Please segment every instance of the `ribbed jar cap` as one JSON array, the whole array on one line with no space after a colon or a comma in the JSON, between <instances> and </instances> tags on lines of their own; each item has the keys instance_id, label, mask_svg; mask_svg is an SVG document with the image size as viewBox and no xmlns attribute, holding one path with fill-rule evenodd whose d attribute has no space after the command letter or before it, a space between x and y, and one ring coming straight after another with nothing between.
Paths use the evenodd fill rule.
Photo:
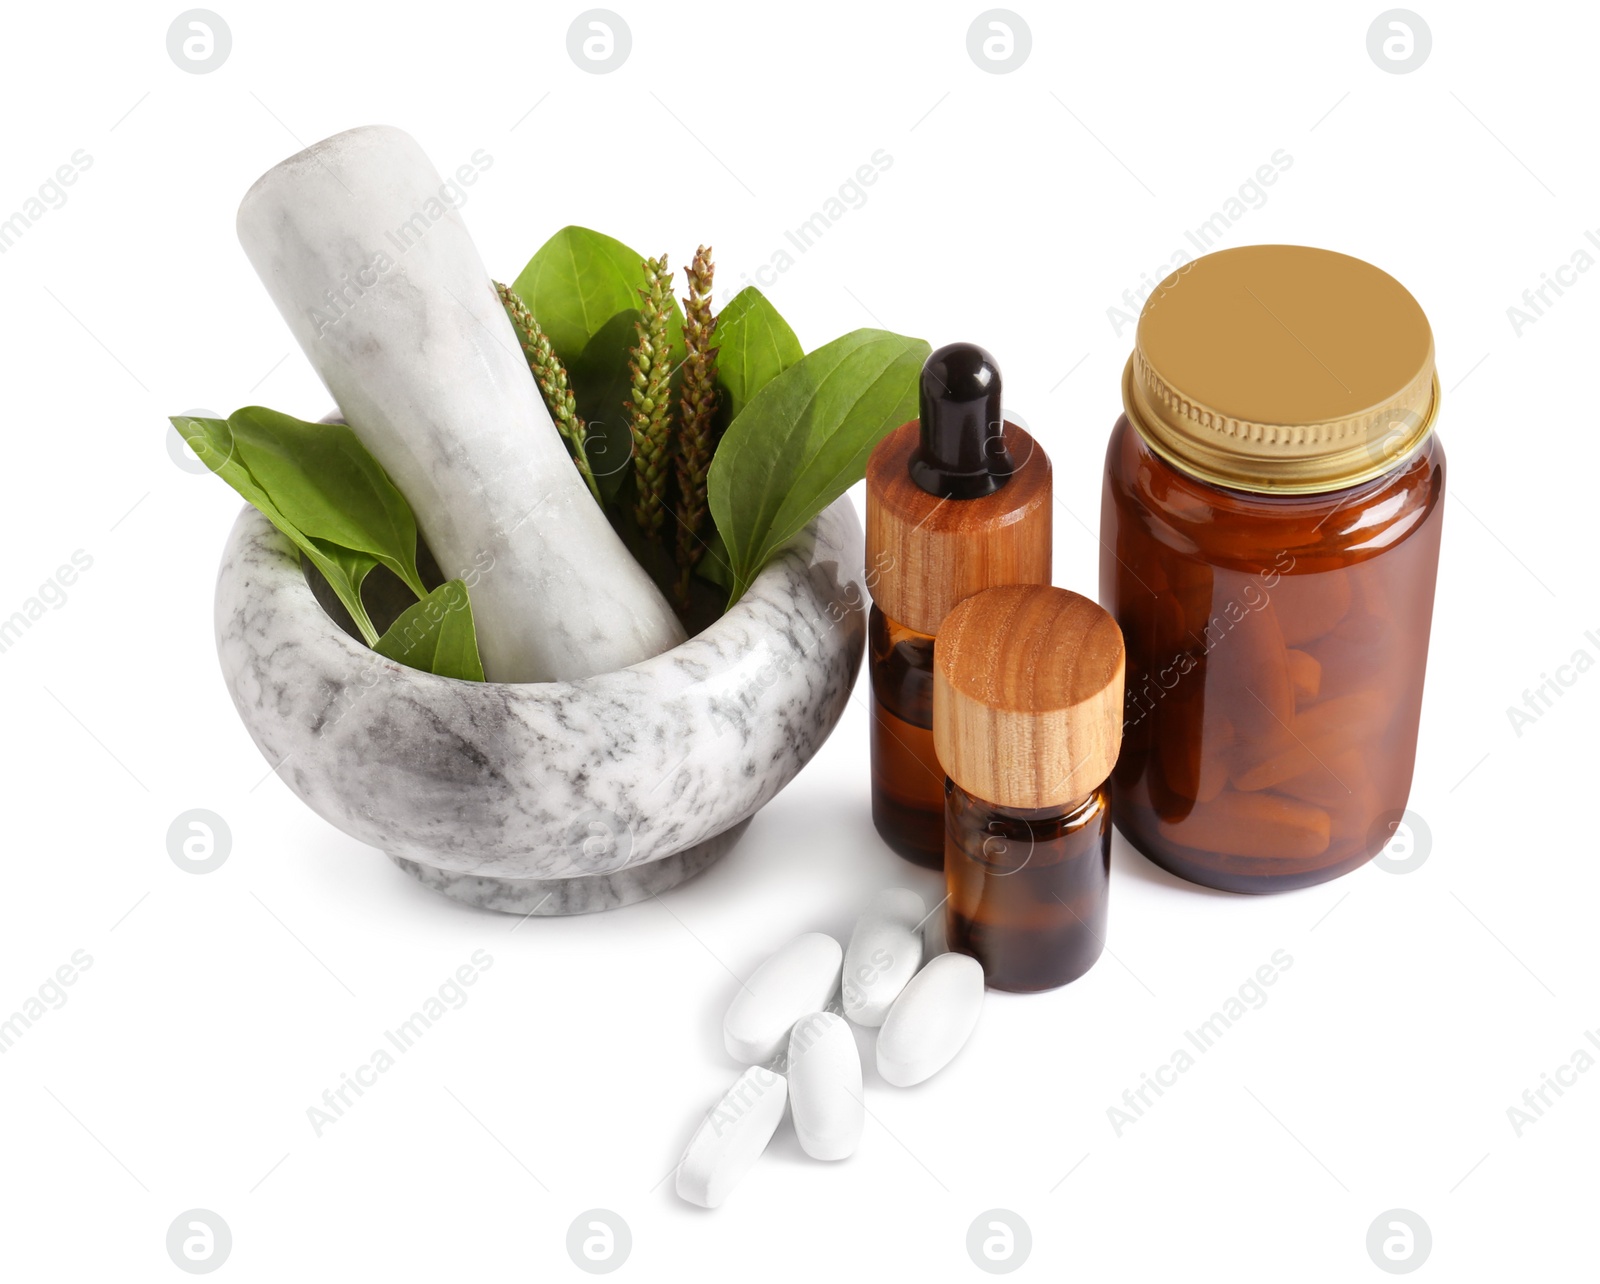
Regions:
<instances>
[{"instance_id":1,"label":"ribbed jar cap","mask_svg":"<svg viewBox=\"0 0 1600 1284\"><path fill-rule=\"evenodd\" d=\"M1306 493L1340 489L1378 476L1412 453L1431 431L1439 400L1432 331L1417 300L1394 277L1359 259L1316 247L1257 244L1203 256L1168 276L1146 302L1138 324L1135 349L1123 378L1127 416L1152 449L1183 471L1214 484L1257 492Z\"/></svg>"},{"instance_id":2,"label":"ribbed jar cap","mask_svg":"<svg viewBox=\"0 0 1600 1284\"><path fill-rule=\"evenodd\" d=\"M1084 798L1110 775L1119 753L1123 715L1124 643L1116 621L1097 604L1071 591L1049 586L1012 585L989 589L963 601L946 616L935 643L933 713L934 747L947 775L971 795L1002 806L1030 809L1064 806Z\"/></svg>"}]
</instances>

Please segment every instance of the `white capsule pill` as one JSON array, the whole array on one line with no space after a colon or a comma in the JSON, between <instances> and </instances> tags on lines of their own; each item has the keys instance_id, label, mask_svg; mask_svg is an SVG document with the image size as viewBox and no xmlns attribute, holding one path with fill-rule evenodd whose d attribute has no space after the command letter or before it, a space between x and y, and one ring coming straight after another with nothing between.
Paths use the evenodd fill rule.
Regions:
<instances>
[{"instance_id":1,"label":"white capsule pill","mask_svg":"<svg viewBox=\"0 0 1600 1284\"><path fill-rule=\"evenodd\" d=\"M826 1008L837 986L842 957L841 946L829 935L809 932L794 939L760 965L740 987L728 1009L724 1021L725 1046L732 1058L745 1063L767 1063L782 1050L792 1027L803 1015Z\"/></svg>"},{"instance_id":2,"label":"white capsule pill","mask_svg":"<svg viewBox=\"0 0 1600 1284\"><path fill-rule=\"evenodd\" d=\"M910 1086L928 1079L955 1058L970 1036L978 1020L984 996L984 972L977 960L963 953L945 953L931 960L909 983L889 1011L878 1037L876 1053L878 1070L884 1081L896 1086Z\"/></svg>"},{"instance_id":3,"label":"white capsule pill","mask_svg":"<svg viewBox=\"0 0 1600 1284\"><path fill-rule=\"evenodd\" d=\"M796 1134L806 1154L820 1160L844 1159L854 1152L863 1129L865 1113L860 1057L853 1032L842 1017L828 1012L815 1012L801 1018L790 1033L787 1066L791 1108Z\"/></svg>"},{"instance_id":4,"label":"white capsule pill","mask_svg":"<svg viewBox=\"0 0 1600 1284\"><path fill-rule=\"evenodd\" d=\"M743 1072L705 1118L690 1141L676 1172L677 1195L689 1202L707 1208L717 1208L760 1157L782 1120L789 1090L786 1077L762 1066L750 1066Z\"/></svg>"},{"instance_id":5,"label":"white capsule pill","mask_svg":"<svg viewBox=\"0 0 1600 1284\"><path fill-rule=\"evenodd\" d=\"M841 995L844 1014L861 1026L873 1028L881 1026L890 1007L924 961L924 943L921 927L927 909L921 896L908 888L888 888L874 895L857 920L845 953Z\"/></svg>"}]
</instances>

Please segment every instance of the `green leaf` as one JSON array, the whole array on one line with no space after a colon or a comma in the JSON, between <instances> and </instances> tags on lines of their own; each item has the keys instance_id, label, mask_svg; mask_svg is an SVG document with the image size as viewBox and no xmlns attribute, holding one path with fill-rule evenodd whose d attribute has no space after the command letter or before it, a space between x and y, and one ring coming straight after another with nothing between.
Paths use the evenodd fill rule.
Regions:
<instances>
[{"instance_id":1,"label":"green leaf","mask_svg":"<svg viewBox=\"0 0 1600 1284\"><path fill-rule=\"evenodd\" d=\"M379 636L360 597L362 583L376 565L388 565L420 596L426 592L416 568L416 528L408 504L346 426L309 424L254 407L239 411L227 421L183 416L170 420L197 456L294 543L324 576L370 646ZM298 441L312 451L313 467L330 471L310 475L286 453ZM311 442L300 429L341 439L335 443ZM251 461L259 461L272 482L272 490L252 470ZM351 513L363 515L365 521L352 520ZM241 439L250 440L248 456Z\"/></svg>"},{"instance_id":2,"label":"green leaf","mask_svg":"<svg viewBox=\"0 0 1600 1284\"><path fill-rule=\"evenodd\" d=\"M719 392L719 414L729 424L769 381L803 359L804 352L795 334L775 308L755 286L745 287L717 314L713 342L717 349L716 369Z\"/></svg>"},{"instance_id":3,"label":"green leaf","mask_svg":"<svg viewBox=\"0 0 1600 1284\"><path fill-rule=\"evenodd\" d=\"M618 313L639 307L639 290L646 285L642 264L645 257L616 239L583 227L568 226L555 233L532 257L512 286L546 333L558 357L570 372L588 344ZM672 309L676 333L681 334L681 311L674 297Z\"/></svg>"},{"instance_id":4,"label":"green leaf","mask_svg":"<svg viewBox=\"0 0 1600 1284\"><path fill-rule=\"evenodd\" d=\"M450 580L402 613L376 643L374 649L389 659L436 675L470 681L484 682L484 673L476 642L475 627L467 588L462 580Z\"/></svg>"},{"instance_id":5,"label":"green leaf","mask_svg":"<svg viewBox=\"0 0 1600 1284\"><path fill-rule=\"evenodd\" d=\"M624 407L630 395L628 355L636 340L635 327L642 314L635 308L615 314L589 341L576 361L568 366L569 378L586 432L586 455L604 501L610 503L630 471L632 444Z\"/></svg>"},{"instance_id":6,"label":"green leaf","mask_svg":"<svg viewBox=\"0 0 1600 1284\"><path fill-rule=\"evenodd\" d=\"M930 349L925 341L875 329L861 329L826 344L767 382L730 426L713 459L708 486L711 511L727 547L734 582L731 600L736 600L770 558L833 500L864 476L867 456L885 434L916 416L918 372Z\"/></svg>"},{"instance_id":7,"label":"green leaf","mask_svg":"<svg viewBox=\"0 0 1600 1284\"><path fill-rule=\"evenodd\" d=\"M368 575L378 563L370 555L347 549L324 541L306 539L303 535L295 541L307 552L308 557L328 582L359 628L368 647L373 645L377 637L377 629L361 597L362 589Z\"/></svg>"},{"instance_id":8,"label":"green leaf","mask_svg":"<svg viewBox=\"0 0 1600 1284\"><path fill-rule=\"evenodd\" d=\"M239 458L280 509L309 538L367 555L394 571L420 598L427 593L416 565L417 527L408 503L348 425L312 424L263 407L247 407L231 414L228 422Z\"/></svg>"},{"instance_id":9,"label":"green leaf","mask_svg":"<svg viewBox=\"0 0 1600 1284\"><path fill-rule=\"evenodd\" d=\"M695 569L695 574L727 592L731 591L733 582L728 553L720 532L713 527L705 536L705 550Z\"/></svg>"}]
</instances>

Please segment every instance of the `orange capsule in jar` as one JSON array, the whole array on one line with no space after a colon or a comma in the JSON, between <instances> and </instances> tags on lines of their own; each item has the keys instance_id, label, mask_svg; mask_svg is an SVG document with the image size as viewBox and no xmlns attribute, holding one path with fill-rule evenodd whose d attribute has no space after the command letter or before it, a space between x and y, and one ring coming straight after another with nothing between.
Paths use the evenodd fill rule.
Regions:
<instances>
[{"instance_id":1,"label":"orange capsule in jar","mask_svg":"<svg viewBox=\"0 0 1600 1284\"><path fill-rule=\"evenodd\" d=\"M1125 726L1114 801L1115 825L1149 859L1192 882L1239 892L1270 892L1316 884L1357 868L1377 853L1408 798L1416 751L1444 506L1446 457L1434 429L1440 399L1431 327L1415 298L1394 277L1359 259L1320 248L1247 246L1202 257L1166 277L1144 306L1123 384L1124 411L1109 440L1102 500L1101 602L1121 624L1127 644Z\"/></svg>"}]
</instances>

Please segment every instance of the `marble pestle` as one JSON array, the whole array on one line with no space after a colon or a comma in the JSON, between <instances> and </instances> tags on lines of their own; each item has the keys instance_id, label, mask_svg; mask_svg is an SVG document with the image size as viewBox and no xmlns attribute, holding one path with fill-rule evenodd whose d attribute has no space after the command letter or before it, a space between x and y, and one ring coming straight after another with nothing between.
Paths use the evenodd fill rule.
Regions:
<instances>
[{"instance_id":1,"label":"marble pestle","mask_svg":"<svg viewBox=\"0 0 1600 1284\"><path fill-rule=\"evenodd\" d=\"M486 676L502 683L573 680L630 666L685 641L685 633L669 605L611 528L569 458L459 212L461 187L445 183L414 138L395 128L369 125L330 137L270 169L248 191L237 214L240 242L293 333L352 427L413 506L423 537L447 575L467 578Z\"/></svg>"}]
</instances>

